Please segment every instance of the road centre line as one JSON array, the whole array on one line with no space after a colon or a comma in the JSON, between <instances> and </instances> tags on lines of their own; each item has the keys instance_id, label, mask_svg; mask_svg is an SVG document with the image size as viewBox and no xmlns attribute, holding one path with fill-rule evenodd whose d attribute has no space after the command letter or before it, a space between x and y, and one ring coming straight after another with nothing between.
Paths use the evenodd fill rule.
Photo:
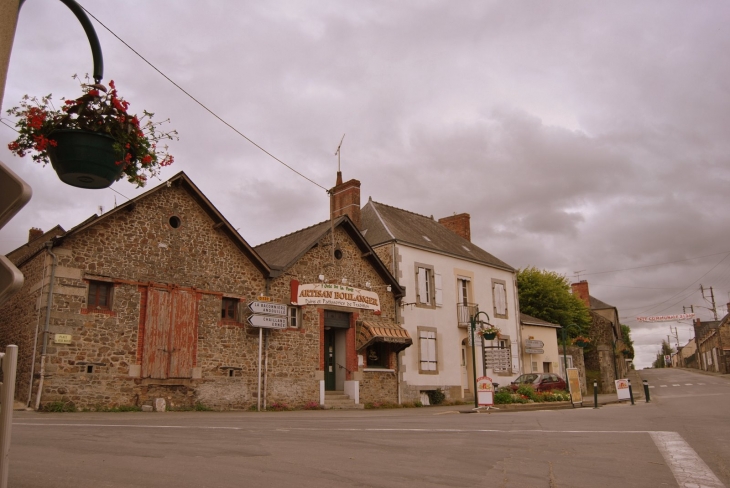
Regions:
<instances>
[{"instance_id":1,"label":"road centre line","mask_svg":"<svg viewBox=\"0 0 730 488\"><path fill-rule=\"evenodd\" d=\"M192 426L170 425L149 425L127 424L101 424L71 423L67 424L59 423L39 423L17 422L13 422L12 426L44 426L67 427L85 427L134 428L167 429L192 429L215 430L249 430L238 427L226 427L204 426Z\"/></svg>"},{"instance_id":2,"label":"road centre line","mask_svg":"<svg viewBox=\"0 0 730 488\"><path fill-rule=\"evenodd\" d=\"M667 463L680 487L724 488L725 486L706 464L677 432L650 432L651 437Z\"/></svg>"}]
</instances>

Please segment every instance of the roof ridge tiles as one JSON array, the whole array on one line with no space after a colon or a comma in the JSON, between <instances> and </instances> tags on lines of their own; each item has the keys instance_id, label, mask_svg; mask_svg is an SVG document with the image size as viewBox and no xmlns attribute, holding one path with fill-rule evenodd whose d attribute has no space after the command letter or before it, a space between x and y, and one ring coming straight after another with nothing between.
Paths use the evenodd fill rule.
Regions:
<instances>
[{"instance_id":1,"label":"roof ridge tiles","mask_svg":"<svg viewBox=\"0 0 730 488\"><path fill-rule=\"evenodd\" d=\"M275 242L305 231L329 222L332 219L327 219L320 222L314 224L307 227L296 230L284 235L256 245L251 247L257 248L265 245L270 244Z\"/></svg>"},{"instance_id":2,"label":"roof ridge tiles","mask_svg":"<svg viewBox=\"0 0 730 488\"><path fill-rule=\"evenodd\" d=\"M431 221L436 221L432 216L428 216L420 214L417 213L406 209L404 209L383 203L372 200L372 203L380 205L404 212L424 218Z\"/></svg>"}]
</instances>

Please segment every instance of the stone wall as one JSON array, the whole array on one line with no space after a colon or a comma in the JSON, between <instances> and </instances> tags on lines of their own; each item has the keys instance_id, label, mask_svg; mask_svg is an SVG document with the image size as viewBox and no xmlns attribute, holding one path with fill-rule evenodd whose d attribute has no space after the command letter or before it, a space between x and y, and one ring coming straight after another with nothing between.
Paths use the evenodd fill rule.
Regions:
<instances>
[{"instance_id":1,"label":"stone wall","mask_svg":"<svg viewBox=\"0 0 730 488\"><path fill-rule=\"evenodd\" d=\"M590 313L592 320L589 336L591 340L591 344L584 350L585 368L587 370L600 372L599 388L600 393L611 393L615 392L615 384L616 374L614 361L619 360L615 357L613 341L614 337L613 324L607 319L596 313L591 311Z\"/></svg>"}]
</instances>

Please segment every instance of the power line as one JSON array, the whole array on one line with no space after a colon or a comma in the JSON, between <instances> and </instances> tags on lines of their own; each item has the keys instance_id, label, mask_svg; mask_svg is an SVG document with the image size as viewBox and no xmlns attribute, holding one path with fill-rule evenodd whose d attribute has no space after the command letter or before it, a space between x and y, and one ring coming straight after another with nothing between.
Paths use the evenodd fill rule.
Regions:
<instances>
[{"instance_id":1,"label":"power line","mask_svg":"<svg viewBox=\"0 0 730 488\"><path fill-rule=\"evenodd\" d=\"M625 271L640 269L678 263L698 259L720 255L725 254L730 256L730 250L725 252L715 253L713 254L690 258L668 262L634 267L630 268L619 269L613 270L609 270L597 272L585 273L581 272L581 274L586 275L591 275L611 273Z\"/></svg>"},{"instance_id":2,"label":"power line","mask_svg":"<svg viewBox=\"0 0 730 488\"><path fill-rule=\"evenodd\" d=\"M222 118L184 89L154 65L143 56L103 23L84 7L80 6L83 10L123 44L162 76L168 81L201 107L212 115L221 122L267 155L287 168L311 183L328 192L330 190L319 184L287 164L275 156L248 137Z\"/></svg>"}]
</instances>

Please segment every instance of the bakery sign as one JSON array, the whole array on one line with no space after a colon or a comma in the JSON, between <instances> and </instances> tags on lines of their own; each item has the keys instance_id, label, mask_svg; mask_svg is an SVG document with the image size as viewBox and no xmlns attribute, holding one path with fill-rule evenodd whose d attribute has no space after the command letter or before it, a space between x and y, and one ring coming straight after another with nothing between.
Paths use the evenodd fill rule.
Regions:
<instances>
[{"instance_id":1,"label":"bakery sign","mask_svg":"<svg viewBox=\"0 0 730 488\"><path fill-rule=\"evenodd\" d=\"M380 303L377 293L370 291L337 284L317 283L319 284L299 284L296 290L292 295L292 304L300 306L305 305L330 305L369 310L380 311Z\"/></svg>"}]
</instances>

